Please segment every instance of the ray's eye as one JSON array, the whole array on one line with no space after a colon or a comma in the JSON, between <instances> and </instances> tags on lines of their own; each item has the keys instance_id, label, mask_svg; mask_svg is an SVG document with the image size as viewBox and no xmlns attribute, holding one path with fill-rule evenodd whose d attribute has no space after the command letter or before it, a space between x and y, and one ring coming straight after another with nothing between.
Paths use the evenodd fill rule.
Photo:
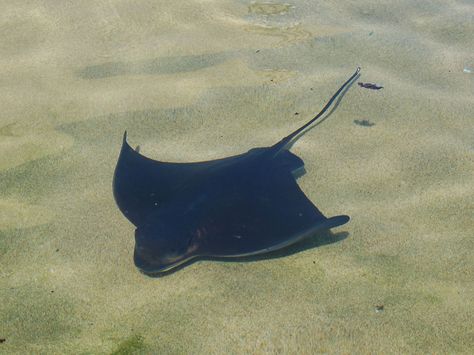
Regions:
<instances>
[{"instance_id":1,"label":"ray's eye","mask_svg":"<svg viewBox=\"0 0 474 355\"><path fill-rule=\"evenodd\" d=\"M195 238L189 238L189 240L186 247L188 249L190 249L193 243L194 239Z\"/></svg>"}]
</instances>

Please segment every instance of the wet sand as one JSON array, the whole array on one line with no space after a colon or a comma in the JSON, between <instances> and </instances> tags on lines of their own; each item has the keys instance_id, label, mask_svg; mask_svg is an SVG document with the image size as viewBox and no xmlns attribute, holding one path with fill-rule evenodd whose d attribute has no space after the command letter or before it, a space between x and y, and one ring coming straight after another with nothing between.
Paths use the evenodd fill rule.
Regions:
<instances>
[{"instance_id":1,"label":"wet sand","mask_svg":"<svg viewBox=\"0 0 474 355\"><path fill-rule=\"evenodd\" d=\"M365 0L349 4L345 1L273 3L183 1L178 4L103 0L83 3L2 4L0 14L0 78L2 86L0 121L0 331L2 353L340 353L469 353L474 347L474 267L474 138L474 73L473 5L466 1L419 3L405 1L380 4ZM112 176L125 128L131 144L141 146L141 153L156 159L185 162L218 158L274 143L313 116L359 64L362 68L361 81L384 85L378 92L354 85L331 117L301 138L291 150L304 160L307 173L298 182L309 198L327 215L349 214L352 221L325 236L337 241L281 257L251 262L197 262L169 276L153 279L140 274L133 265L133 227L116 209L111 190Z\"/></svg>"}]
</instances>

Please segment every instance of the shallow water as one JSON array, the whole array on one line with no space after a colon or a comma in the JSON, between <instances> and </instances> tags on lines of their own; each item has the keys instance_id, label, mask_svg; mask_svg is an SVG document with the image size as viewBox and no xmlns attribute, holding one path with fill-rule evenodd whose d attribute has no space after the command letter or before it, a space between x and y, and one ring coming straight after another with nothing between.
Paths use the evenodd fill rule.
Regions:
<instances>
[{"instance_id":1,"label":"shallow water","mask_svg":"<svg viewBox=\"0 0 474 355\"><path fill-rule=\"evenodd\" d=\"M1 353L370 353L469 353L474 346L473 316L474 204L474 118L473 74L465 70L474 63L473 6L469 1L433 2L310 2L183 1L172 5L163 1L101 1L94 2L23 4L2 4L0 14L0 67L2 87L0 125L0 340ZM253 147L271 145L316 114L332 94L359 64L362 68L361 81L385 86L378 92L353 85L332 117L302 137L291 150L304 160L307 173L298 182L309 198L327 215L349 214L351 222L319 238L337 238L335 243L308 242L309 247L283 257L250 262L198 262L163 278L153 279L140 274L133 265L133 228L116 208L111 191L112 176L125 128L132 144L141 146L141 153L159 160L200 161L240 153Z\"/></svg>"}]
</instances>

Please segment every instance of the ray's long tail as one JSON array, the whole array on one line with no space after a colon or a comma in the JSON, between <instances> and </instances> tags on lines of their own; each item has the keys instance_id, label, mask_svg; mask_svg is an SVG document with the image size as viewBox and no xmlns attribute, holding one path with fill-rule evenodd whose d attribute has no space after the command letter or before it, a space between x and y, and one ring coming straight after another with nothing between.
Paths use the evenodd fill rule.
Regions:
<instances>
[{"instance_id":1,"label":"ray's long tail","mask_svg":"<svg viewBox=\"0 0 474 355\"><path fill-rule=\"evenodd\" d=\"M291 144L293 139L297 138L298 135L302 133L324 115L329 109L344 92L352 85L355 80L359 77L361 68L357 66L357 68L353 75L340 87L323 108L320 112L305 124L284 138L276 144L273 147L275 151L275 155L281 151L286 148Z\"/></svg>"}]
</instances>

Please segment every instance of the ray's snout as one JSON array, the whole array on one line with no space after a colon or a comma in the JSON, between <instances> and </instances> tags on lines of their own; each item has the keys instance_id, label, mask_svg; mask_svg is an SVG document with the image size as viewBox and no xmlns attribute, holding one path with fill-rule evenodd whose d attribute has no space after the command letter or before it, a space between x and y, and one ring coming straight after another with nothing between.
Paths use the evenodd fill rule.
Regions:
<instances>
[{"instance_id":1,"label":"ray's snout","mask_svg":"<svg viewBox=\"0 0 474 355\"><path fill-rule=\"evenodd\" d=\"M169 266L178 262L186 257L188 249L188 240L182 231L175 229L165 223L156 222L152 225L137 228L135 232L135 262L140 269L156 271L168 269Z\"/></svg>"}]
</instances>

